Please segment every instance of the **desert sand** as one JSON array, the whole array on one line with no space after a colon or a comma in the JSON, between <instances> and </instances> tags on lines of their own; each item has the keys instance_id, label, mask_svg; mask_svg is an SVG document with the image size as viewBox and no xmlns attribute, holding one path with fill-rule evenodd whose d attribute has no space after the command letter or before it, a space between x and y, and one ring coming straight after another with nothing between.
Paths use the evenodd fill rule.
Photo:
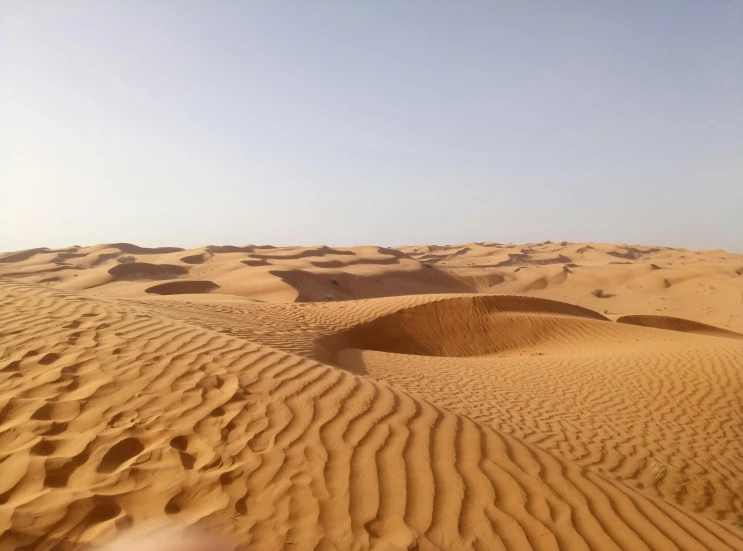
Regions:
<instances>
[{"instance_id":1,"label":"desert sand","mask_svg":"<svg viewBox=\"0 0 743 551\"><path fill-rule=\"evenodd\" d=\"M473 243L455 246L351 247L210 246L189 250L117 244L0 253L0 549L53 550L96 548L129 531L198 530L239 549L362 550L567 550L743 549L743 254L599 243L546 243L523 244Z\"/></svg>"}]
</instances>

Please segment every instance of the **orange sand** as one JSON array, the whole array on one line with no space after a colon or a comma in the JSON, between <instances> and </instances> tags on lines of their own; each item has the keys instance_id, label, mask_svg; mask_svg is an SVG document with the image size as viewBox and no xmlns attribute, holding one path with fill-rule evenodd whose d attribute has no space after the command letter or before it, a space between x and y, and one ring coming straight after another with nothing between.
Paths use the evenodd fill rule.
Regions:
<instances>
[{"instance_id":1,"label":"orange sand","mask_svg":"<svg viewBox=\"0 0 743 551\"><path fill-rule=\"evenodd\" d=\"M551 549L743 549L743 256L722 252L598 244L546 243L515 246L482 243L448 247L273 248L256 246L146 249L126 244L0 253L0 549L59 550L102 544L131 528L143 532L195 526L243 549L378 549L382 550Z\"/></svg>"}]
</instances>

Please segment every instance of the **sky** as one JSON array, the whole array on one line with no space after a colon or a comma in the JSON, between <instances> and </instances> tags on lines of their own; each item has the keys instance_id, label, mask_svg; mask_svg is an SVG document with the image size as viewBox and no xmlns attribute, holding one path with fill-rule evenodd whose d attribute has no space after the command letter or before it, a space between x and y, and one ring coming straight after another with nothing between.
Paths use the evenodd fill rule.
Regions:
<instances>
[{"instance_id":1,"label":"sky","mask_svg":"<svg viewBox=\"0 0 743 551\"><path fill-rule=\"evenodd\" d=\"M0 0L0 251L127 241L145 246L197 247L209 244L356 245L451 244L469 242L597 241L743 251L743 1L580 1L410 0L216 1L166 0Z\"/></svg>"}]
</instances>

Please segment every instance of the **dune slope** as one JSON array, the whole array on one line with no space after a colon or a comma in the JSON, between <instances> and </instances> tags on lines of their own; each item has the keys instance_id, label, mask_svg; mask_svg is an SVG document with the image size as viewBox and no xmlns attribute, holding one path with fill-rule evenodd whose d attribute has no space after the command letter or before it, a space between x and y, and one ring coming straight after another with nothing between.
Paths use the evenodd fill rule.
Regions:
<instances>
[{"instance_id":1,"label":"dune slope","mask_svg":"<svg viewBox=\"0 0 743 551\"><path fill-rule=\"evenodd\" d=\"M163 315L154 305L149 310L132 301L96 299L0 279L0 432L3 476L0 480L0 548L70 549L77 543L104 541L130 526L203 525L247 549L592 549L741 549L743 540L735 526L690 511L673 501L651 496L501 430L388 384Z\"/></svg>"},{"instance_id":2,"label":"dune slope","mask_svg":"<svg viewBox=\"0 0 743 551\"><path fill-rule=\"evenodd\" d=\"M187 250L174 247L147 248L121 243L0 253L0 550L95 549L123 532L195 527L213 533L240 549L420 549L743 549L743 256L730 253L595 243L546 242L521 245L490 243L417 247L331 247L211 246Z\"/></svg>"},{"instance_id":3,"label":"dune slope","mask_svg":"<svg viewBox=\"0 0 743 551\"><path fill-rule=\"evenodd\" d=\"M522 297L463 295L421 295L349 302L288 305L258 303L216 304L158 302L157 309L170 316L330 363L355 373L384 381L493 428L514 435L570 461L596 471L649 496L667 499L686 509L735 525L740 522L743 470L739 405L743 399L743 347L738 334L721 332L726 338L613 323L599 314L559 302Z\"/></svg>"}]
</instances>

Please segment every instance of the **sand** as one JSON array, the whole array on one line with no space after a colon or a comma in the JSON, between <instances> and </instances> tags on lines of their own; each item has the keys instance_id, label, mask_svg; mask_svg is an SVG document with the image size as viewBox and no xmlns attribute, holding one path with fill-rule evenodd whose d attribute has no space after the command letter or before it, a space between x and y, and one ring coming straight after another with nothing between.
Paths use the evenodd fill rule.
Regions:
<instances>
[{"instance_id":1,"label":"sand","mask_svg":"<svg viewBox=\"0 0 743 551\"><path fill-rule=\"evenodd\" d=\"M93 549L129 531L200 530L238 549L443 549L743 549L743 256L724 252L566 242L519 245L485 243L440 247L275 248L264 246L144 249L127 243L0 253L0 549Z\"/></svg>"}]
</instances>

